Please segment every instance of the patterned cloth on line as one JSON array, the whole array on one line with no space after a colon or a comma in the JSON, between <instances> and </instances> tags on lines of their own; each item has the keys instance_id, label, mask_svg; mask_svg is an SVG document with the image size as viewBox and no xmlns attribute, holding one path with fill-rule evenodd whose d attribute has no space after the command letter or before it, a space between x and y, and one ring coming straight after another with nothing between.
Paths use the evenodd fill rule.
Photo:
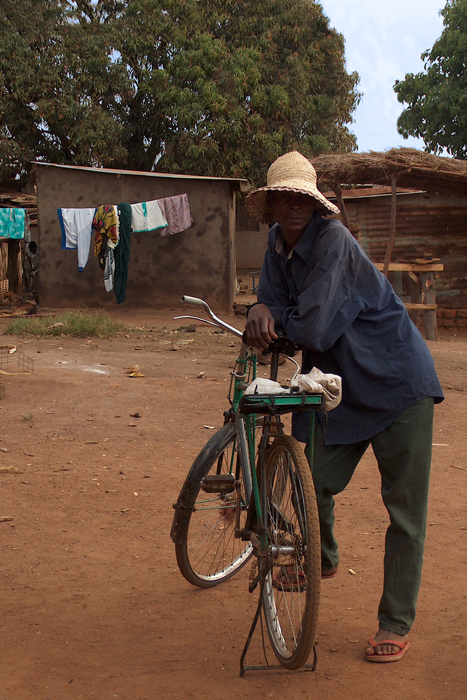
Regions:
<instances>
[{"instance_id":1,"label":"patterned cloth on line","mask_svg":"<svg viewBox=\"0 0 467 700\"><path fill-rule=\"evenodd\" d=\"M23 239L25 234L26 212L24 208L2 208L0 210L0 237L4 237L14 239Z\"/></svg>"},{"instance_id":2,"label":"patterned cloth on line","mask_svg":"<svg viewBox=\"0 0 467 700\"><path fill-rule=\"evenodd\" d=\"M105 236L109 247L114 248L118 244L119 236L119 228L117 208L113 205L102 205L97 208L93 221L93 228L95 232L95 241L94 252L97 257L101 250L103 239Z\"/></svg>"},{"instance_id":3,"label":"patterned cloth on line","mask_svg":"<svg viewBox=\"0 0 467 700\"><path fill-rule=\"evenodd\" d=\"M107 247L105 254L104 279L104 285L107 292L112 291L114 287L115 261L114 253L114 249Z\"/></svg>"}]
</instances>

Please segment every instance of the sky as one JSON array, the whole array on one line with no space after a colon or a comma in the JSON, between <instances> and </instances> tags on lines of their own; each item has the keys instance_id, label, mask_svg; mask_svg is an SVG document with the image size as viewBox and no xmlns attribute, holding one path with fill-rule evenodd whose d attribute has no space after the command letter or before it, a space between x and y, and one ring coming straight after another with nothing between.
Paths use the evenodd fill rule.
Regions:
<instances>
[{"instance_id":1,"label":"sky","mask_svg":"<svg viewBox=\"0 0 467 700\"><path fill-rule=\"evenodd\" d=\"M330 25L343 35L345 42L345 52L348 72L358 71L360 77L359 92L364 93L354 115L354 123L349 125L349 130L356 135L358 153L370 150L381 151L402 146L423 149L423 140L411 137L407 140L397 133L397 120L405 106L397 101L393 86L396 80L403 80L407 73L418 73L423 71L422 52L431 48L443 31L443 22L439 12L446 4L445 0L392 0L388 3L381 0L319 0L325 14L330 20Z\"/></svg>"}]
</instances>

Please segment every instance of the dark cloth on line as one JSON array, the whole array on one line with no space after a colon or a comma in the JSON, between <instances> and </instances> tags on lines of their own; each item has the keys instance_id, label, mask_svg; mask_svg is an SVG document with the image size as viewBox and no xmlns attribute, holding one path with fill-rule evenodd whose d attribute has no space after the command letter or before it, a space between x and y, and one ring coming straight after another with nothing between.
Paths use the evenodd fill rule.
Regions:
<instances>
[{"instance_id":1,"label":"dark cloth on line","mask_svg":"<svg viewBox=\"0 0 467 700\"><path fill-rule=\"evenodd\" d=\"M118 203L119 227L119 243L114 250L115 260L115 265L114 286L117 303L121 303L125 301L126 297L126 288L128 276L128 268L130 256L131 232L132 234L131 223L131 208L129 203L125 202Z\"/></svg>"}]
</instances>

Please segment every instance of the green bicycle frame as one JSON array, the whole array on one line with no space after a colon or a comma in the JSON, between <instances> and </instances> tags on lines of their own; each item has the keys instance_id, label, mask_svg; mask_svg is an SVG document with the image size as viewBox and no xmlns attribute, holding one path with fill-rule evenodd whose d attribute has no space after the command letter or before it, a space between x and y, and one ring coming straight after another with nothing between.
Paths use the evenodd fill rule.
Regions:
<instances>
[{"instance_id":1,"label":"green bicycle frame","mask_svg":"<svg viewBox=\"0 0 467 700\"><path fill-rule=\"evenodd\" d=\"M252 395L248 397L249 402L253 404L258 403L258 413L253 412L246 414L240 413L240 403L244 395L246 386L257 377L257 358L256 353L250 351L246 345L242 344L239 356L232 372L232 379L228 397L231 403L231 409L237 428L238 439L242 439L244 425L246 436L246 446L243 442L242 451L248 454L251 478L251 486L256 512L259 522L262 522L262 505L256 463L256 423L257 415L266 412L262 409L267 404L274 406L282 413L291 412L296 409L305 407L310 410L310 420L309 437L305 452L311 470L312 470L314 450L314 434L316 422L315 412L322 407L323 399L322 394L302 395L304 394L262 396ZM262 544L266 546L263 536L259 536ZM241 447L237 445L237 451Z\"/></svg>"}]
</instances>

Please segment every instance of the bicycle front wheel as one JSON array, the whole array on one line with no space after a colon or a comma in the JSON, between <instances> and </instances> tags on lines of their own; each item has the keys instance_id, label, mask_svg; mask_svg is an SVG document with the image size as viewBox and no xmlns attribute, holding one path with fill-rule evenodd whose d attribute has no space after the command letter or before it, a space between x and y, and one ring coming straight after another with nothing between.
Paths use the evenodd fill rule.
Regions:
<instances>
[{"instance_id":1,"label":"bicycle front wheel","mask_svg":"<svg viewBox=\"0 0 467 700\"><path fill-rule=\"evenodd\" d=\"M222 489L209 482L209 477L222 477L218 481L222 483L224 477L234 476L232 481L239 482L240 492L239 520L241 529L244 526L248 504L244 486L243 476L237 444L235 428L232 423L227 423L210 440L195 461L188 475L176 506L181 509L183 521L175 540L177 562L182 575L193 585L205 588L214 586L228 579L247 563L252 553L252 544L235 537L235 530L237 514L237 490L224 485Z\"/></svg>"},{"instance_id":2,"label":"bicycle front wheel","mask_svg":"<svg viewBox=\"0 0 467 700\"><path fill-rule=\"evenodd\" d=\"M265 520L271 552L272 567L266 576L263 588L263 607L268 633L275 655L283 666L291 670L299 668L306 662L315 642L321 583L320 571L321 563L319 525L315 493L310 468L300 443L290 436L282 436L275 439L268 452L265 470L266 486Z\"/></svg>"}]
</instances>

